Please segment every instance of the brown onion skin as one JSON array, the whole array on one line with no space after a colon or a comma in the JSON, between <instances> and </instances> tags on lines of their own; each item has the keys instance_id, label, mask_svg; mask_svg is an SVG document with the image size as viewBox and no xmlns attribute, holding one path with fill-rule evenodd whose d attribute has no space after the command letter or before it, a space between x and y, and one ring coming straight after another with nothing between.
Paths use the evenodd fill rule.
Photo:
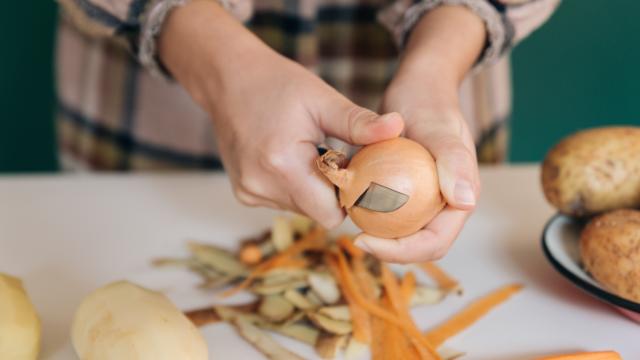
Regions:
<instances>
[{"instance_id":1,"label":"brown onion skin","mask_svg":"<svg viewBox=\"0 0 640 360\"><path fill-rule=\"evenodd\" d=\"M435 160L423 146L411 140L404 138L396 138L365 146L353 156L347 167L346 183L340 184L339 199L354 223L367 234L383 238L398 238L407 236L415 233L429 223L445 206L445 202L440 191ZM385 186L409 196L409 200L403 206L396 210L388 213L373 211L353 205L369 186L371 182Z\"/></svg>"}]
</instances>

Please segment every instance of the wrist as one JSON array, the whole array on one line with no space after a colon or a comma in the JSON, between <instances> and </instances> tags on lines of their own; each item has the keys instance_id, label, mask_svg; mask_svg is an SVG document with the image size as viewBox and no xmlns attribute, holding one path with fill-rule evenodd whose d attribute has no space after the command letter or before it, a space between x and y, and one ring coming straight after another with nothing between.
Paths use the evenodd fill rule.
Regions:
<instances>
[{"instance_id":1,"label":"wrist","mask_svg":"<svg viewBox=\"0 0 640 360\"><path fill-rule=\"evenodd\" d=\"M225 94L224 88L252 65L247 63L257 58L264 59L272 53L264 44L215 1L209 0L192 0L188 4L174 9L168 17L158 38L158 56L172 75L205 110L210 110L208 99L210 94Z\"/></svg>"},{"instance_id":2,"label":"wrist","mask_svg":"<svg viewBox=\"0 0 640 360\"><path fill-rule=\"evenodd\" d=\"M464 6L454 6L442 5L426 13L415 26L409 38L396 73L385 94L383 107L385 111L398 111L406 118L410 119L415 114L424 112L446 114L459 111L458 89L465 76L482 51L486 35L484 24L481 18Z\"/></svg>"},{"instance_id":3,"label":"wrist","mask_svg":"<svg viewBox=\"0 0 640 360\"><path fill-rule=\"evenodd\" d=\"M459 5L441 5L423 15L413 29L408 39L398 70L398 75L421 76L438 79L459 85L480 55L484 46L486 37L486 30L482 19L465 6Z\"/></svg>"},{"instance_id":4,"label":"wrist","mask_svg":"<svg viewBox=\"0 0 640 360\"><path fill-rule=\"evenodd\" d=\"M411 119L414 113L420 112L445 113L451 110L459 108L458 87L457 83L451 80L449 76L432 72L423 72L419 71L413 72L408 72L396 75L386 90L383 100L383 111L387 112L392 111L399 112L406 119Z\"/></svg>"}]
</instances>

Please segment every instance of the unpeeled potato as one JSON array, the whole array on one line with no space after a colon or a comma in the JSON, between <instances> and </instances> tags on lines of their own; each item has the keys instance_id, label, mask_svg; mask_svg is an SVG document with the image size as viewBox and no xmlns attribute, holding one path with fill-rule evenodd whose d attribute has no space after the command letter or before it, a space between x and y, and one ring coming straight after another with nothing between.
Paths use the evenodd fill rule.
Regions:
<instances>
[{"instance_id":1,"label":"unpeeled potato","mask_svg":"<svg viewBox=\"0 0 640 360\"><path fill-rule=\"evenodd\" d=\"M72 342L78 356L82 360L205 360L209 357L206 343L192 322L163 295L125 281L120 281L105 286L88 295L77 309L72 326Z\"/></svg>"},{"instance_id":2,"label":"unpeeled potato","mask_svg":"<svg viewBox=\"0 0 640 360\"><path fill-rule=\"evenodd\" d=\"M41 335L41 324L34 307L30 301L22 285L20 279L4 274L0 273L0 359L25 360L33 360L37 359L40 347Z\"/></svg>"},{"instance_id":3,"label":"unpeeled potato","mask_svg":"<svg viewBox=\"0 0 640 360\"><path fill-rule=\"evenodd\" d=\"M623 209L603 214L591 220L582 232L580 240L580 250L583 266L597 281L621 297L640 302L640 211Z\"/></svg>"},{"instance_id":4,"label":"unpeeled potato","mask_svg":"<svg viewBox=\"0 0 640 360\"><path fill-rule=\"evenodd\" d=\"M561 212L573 216L587 216L615 209L640 207L640 127L608 127L582 131L566 138L558 144L547 154L542 167L542 183L545 195L549 202Z\"/></svg>"}]
</instances>

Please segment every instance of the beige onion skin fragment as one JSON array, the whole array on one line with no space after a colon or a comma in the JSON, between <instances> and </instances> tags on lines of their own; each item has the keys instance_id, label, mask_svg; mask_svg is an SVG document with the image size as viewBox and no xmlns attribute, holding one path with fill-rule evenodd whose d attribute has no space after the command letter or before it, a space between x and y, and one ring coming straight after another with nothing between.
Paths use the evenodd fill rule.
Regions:
<instances>
[{"instance_id":1,"label":"beige onion skin fragment","mask_svg":"<svg viewBox=\"0 0 640 360\"><path fill-rule=\"evenodd\" d=\"M114 360L118 359L139 360L204 360L208 359L208 352L206 343L193 323L164 295L144 288L126 281L119 281L107 285L94 291L85 298L76 311L72 326L72 343L80 360Z\"/></svg>"},{"instance_id":2,"label":"beige onion skin fragment","mask_svg":"<svg viewBox=\"0 0 640 360\"><path fill-rule=\"evenodd\" d=\"M37 359L40 350L41 336L41 323L35 309L23 287L21 280L15 277L6 274L0 273L0 359L31 360Z\"/></svg>"}]
</instances>

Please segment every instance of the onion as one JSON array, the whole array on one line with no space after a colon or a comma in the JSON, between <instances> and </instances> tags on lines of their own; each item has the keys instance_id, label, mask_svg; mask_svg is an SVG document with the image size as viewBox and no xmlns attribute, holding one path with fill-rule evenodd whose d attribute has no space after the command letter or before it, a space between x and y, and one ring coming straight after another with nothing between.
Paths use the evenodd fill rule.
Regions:
<instances>
[{"instance_id":1,"label":"onion","mask_svg":"<svg viewBox=\"0 0 640 360\"><path fill-rule=\"evenodd\" d=\"M321 172L339 189L339 200L355 224L367 234L384 238L398 238L413 234L428 224L445 205L439 186L435 161L429 152L420 144L405 138L395 138L362 147L349 162L343 153L331 150L317 159L316 163ZM358 199L368 188L372 182L384 186L408 196L407 202L399 208L390 212L373 211L362 207L354 206Z\"/></svg>"}]
</instances>

